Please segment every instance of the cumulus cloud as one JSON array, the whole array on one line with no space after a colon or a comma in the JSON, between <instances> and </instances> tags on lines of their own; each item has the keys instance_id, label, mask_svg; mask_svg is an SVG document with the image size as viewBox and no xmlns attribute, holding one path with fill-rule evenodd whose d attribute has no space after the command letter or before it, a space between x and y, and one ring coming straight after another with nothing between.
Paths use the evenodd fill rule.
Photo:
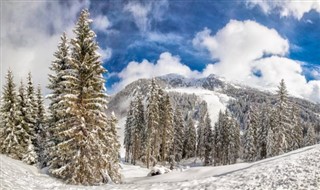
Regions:
<instances>
[{"instance_id":1,"label":"cumulus cloud","mask_svg":"<svg viewBox=\"0 0 320 190\"><path fill-rule=\"evenodd\" d=\"M210 54L213 60L218 61L214 64L210 64L203 70L202 74L206 76L212 73L224 77L229 80L264 89L275 90L281 78L285 80L287 84L289 92L293 95L306 98L315 101L320 101L319 87L320 81L307 81L303 73L302 64L298 61L283 57L289 52L289 44L288 40L282 37L273 29L268 28L253 21L239 21L231 20L227 25L218 31L215 35L211 35L211 31L207 28L197 34L193 40L194 46L206 49ZM254 74L260 72L260 77Z\"/></svg>"},{"instance_id":2,"label":"cumulus cloud","mask_svg":"<svg viewBox=\"0 0 320 190\"><path fill-rule=\"evenodd\" d=\"M197 71L193 71L187 66L183 64L178 56L174 56L168 52L163 52L160 56L156 63L149 62L148 60L143 60L141 63L133 61L128 64L126 68L121 71L118 76L121 80L120 82L113 85L114 90L117 91L122 89L128 84L138 79L145 78L151 78L156 76L160 76L173 73L177 73L184 76L189 77L199 76L199 73Z\"/></svg>"},{"instance_id":3,"label":"cumulus cloud","mask_svg":"<svg viewBox=\"0 0 320 190\"><path fill-rule=\"evenodd\" d=\"M287 0L278 1L264 0L247 0L247 5L250 7L259 6L265 13L269 14L274 11L279 12L281 16L285 17L292 16L300 20L303 16L306 13L310 12L312 10L316 10L314 11L320 12L320 1L318 0L299 1Z\"/></svg>"},{"instance_id":4,"label":"cumulus cloud","mask_svg":"<svg viewBox=\"0 0 320 190\"><path fill-rule=\"evenodd\" d=\"M40 83L44 91L48 82L47 78L49 71L49 67L53 58L53 54L56 50L62 32L65 31L71 36L73 27L77 18L77 14L84 8L88 7L90 2L88 1L76 0L72 4L50 1L39 1L31 2L15 1L11 2L7 1L1 3L1 42L0 47L1 55L1 81L4 81L5 74L10 67L13 72L17 82L26 77L29 71L33 73L33 78L36 85Z\"/></svg>"}]
</instances>

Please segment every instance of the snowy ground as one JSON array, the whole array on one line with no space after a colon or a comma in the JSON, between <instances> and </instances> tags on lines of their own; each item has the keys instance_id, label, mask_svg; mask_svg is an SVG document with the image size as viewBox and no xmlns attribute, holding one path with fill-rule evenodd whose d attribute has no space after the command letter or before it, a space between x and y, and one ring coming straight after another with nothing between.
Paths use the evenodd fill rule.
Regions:
<instances>
[{"instance_id":1,"label":"snowy ground","mask_svg":"<svg viewBox=\"0 0 320 190\"><path fill-rule=\"evenodd\" d=\"M6 190L25 189L23 190L34 189L101 189L117 189L121 190L146 189L150 190L171 189L221 189L225 190L232 189L259 189L263 190L268 189L320 189L320 145L317 145L297 150L280 156L253 163L242 163L233 165L216 167L193 167L184 171L175 171L160 176L146 177L149 170L135 166L127 165L123 164L122 172L124 176L124 184L116 185L107 185L91 187L85 187L66 185L62 182L39 172L34 166L29 166L19 161L0 155L0 189Z\"/></svg>"}]
</instances>

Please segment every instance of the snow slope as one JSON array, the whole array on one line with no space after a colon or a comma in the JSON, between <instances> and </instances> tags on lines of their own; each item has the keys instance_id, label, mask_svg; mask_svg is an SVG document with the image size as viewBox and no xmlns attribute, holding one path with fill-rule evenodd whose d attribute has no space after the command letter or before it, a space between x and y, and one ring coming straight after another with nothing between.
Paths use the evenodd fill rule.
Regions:
<instances>
[{"instance_id":1,"label":"snow slope","mask_svg":"<svg viewBox=\"0 0 320 190\"><path fill-rule=\"evenodd\" d=\"M130 189L146 189L150 190L169 189L221 189L225 190L232 189L259 189L263 190L268 189L320 189L320 144L315 146L307 147L279 156L263 160L253 163L242 163L228 166L210 167L196 167L188 169L184 171L174 171L170 173L159 176L149 177L144 177L149 170L141 168L137 166L123 165L122 173L125 177L124 184L116 185L108 185L89 187L65 185L60 181L44 174L40 174L34 166L29 166L19 161L0 155L0 189L6 190L25 189L27 190L32 189L85 189L117 189L121 190Z\"/></svg>"}]
</instances>

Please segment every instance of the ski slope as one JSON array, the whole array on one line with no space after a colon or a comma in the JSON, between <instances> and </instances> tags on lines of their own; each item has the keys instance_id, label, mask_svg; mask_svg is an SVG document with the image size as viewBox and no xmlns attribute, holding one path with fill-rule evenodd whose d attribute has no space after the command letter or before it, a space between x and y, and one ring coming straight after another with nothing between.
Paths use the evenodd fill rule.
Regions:
<instances>
[{"instance_id":1,"label":"ski slope","mask_svg":"<svg viewBox=\"0 0 320 190\"><path fill-rule=\"evenodd\" d=\"M139 189L157 190L178 189L206 189L210 190L219 189L224 190L233 189L308 189L312 190L320 189L320 144L314 146L306 147L283 155L267 159L252 163L241 163L232 165L215 167L195 167L187 169L183 171L174 171L160 176L146 177L149 170L138 166L134 166L122 164L123 168L121 171L124 177L124 184L117 185L87 186L77 186L67 185L60 181L45 174L40 173L34 166L30 166L0 154L0 189L3 190L23 190L64 189L85 189L83 190L108 189L128 190Z\"/></svg>"}]
</instances>

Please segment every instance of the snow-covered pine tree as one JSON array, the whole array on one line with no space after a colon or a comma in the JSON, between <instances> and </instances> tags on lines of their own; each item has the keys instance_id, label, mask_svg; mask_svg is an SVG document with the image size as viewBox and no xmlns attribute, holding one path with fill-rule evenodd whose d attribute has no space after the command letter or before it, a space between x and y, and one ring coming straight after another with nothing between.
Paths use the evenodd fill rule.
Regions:
<instances>
[{"instance_id":1,"label":"snow-covered pine tree","mask_svg":"<svg viewBox=\"0 0 320 190\"><path fill-rule=\"evenodd\" d=\"M214 129L214 148L213 152L214 164L216 166L221 165L221 163L223 152L223 145L224 141L223 136L223 131L224 119L225 119L224 115L220 109L219 113L218 120L215 124Z\"/></svg>"},{"instance_id":2,"label":"snow-covered pine tree","mask_svg":"<svg viewBox=\"0 0 320 190\"><path fill-rule=\"evenodd\" d=\"M48 114L47 126L46 131L47 135L46 140L45 157L40 163L42 167L48 166L48 161L56 159L60 159L59 152L55 151L52 151L58 143L62 141L61 137L59 134L63 127L61 126L66 126L66 121L71 115L66 113L67 107L62 100L63 97L67 92L65 81L66 81L65 77L70 67L70 59L68 54L69 50L68 40L65 33L62 34L61 40L58 46L58 50L54 54L55 58L51 65L50 69L52 73L49 76L49 84L47 87L51 90L51 94L47 96L50 101L48 109L49 113ZM59 164L61 162L53 162L58 165L53 167L60 167ZM56 153L59 155L54 155Z\"/></svg>"},{"instance_id":3,"label":"snow-covered pine tree","mask_svg":"<svg viewBox=\"0 0 320 190\"><path fill-rule=\"evenodd\" d=\"M213 134L212 130L211 121L209 117L208 112L205 116L205 124L203 134L204 140L203 138L204 154L204 164L205 166L212 165L212 156L213 150L212 152L213 144Z\"/></svg>"},{"instance_id":4,"label":"snow-covered pine tree","mask_svg":"<svg viewBox=\"0 0 320 190\"><path fill-rule=\"evenodd\" d=\"M228 162L229 164L233 164L236 163L236 162L239 157L240 149L241 145L240 140L240 126L235 118L233 118L230 114L229 121L230 124L229 129L229 138L228 153L229 157L228 158Z\"/></svg>"},{"instance_id":5,"label":"snow-covered pine tree","mask_svg":"<svg viewBox=\"0 0 320 190\"><path fill-rule=\"evenodd\" d=\"M200 159L204 158L205 154L205 137L204 132L206 125L207 120L206 122L207 113L203 115L202 115L199 120L199 123L197 127L197 157L201 158Z\"/></svg>"},{"instance_id":6,"label":"snow-covered pine tree","mask_svg":"<svg viewBox=\"0 0 320 190\"><path fill-rule=\"evenodd\" d=\"M308 126L307 133L304 139L304 145L306 146L310 146L316 144L316 137L315 133L314 126L313 127L310 123L306 126Z\"/></svg>"},{"instance_id":7,"label":"snow-covered pine tree","mask_svg":"<svg viewBox=\"0 0 320 190\"><path fill-rule=\"evenodd\" d=\"M165 94L163 100L163 114L161 118L162 122L161 123L162 125L160 129L161 133L161 145L160 150L161 148L161 161L169 161L170 151L170 149L172 145L174 136L173 119L173 109L171 104L169 95L167 94Z\"/></svg>"},{"instance_id":8,"label":"snow-covered pine tree","mask_svg":"<svg viewBox=\"0 0 320 190\"><path fill-rule=\"evenodd\" d=\"M111 127L105 128L103 128L108 130L104 133L107 135L106 139L110 139L110 142L113 142L112 146L106 146L105 153L109 155L108 161L107 171L106 176L107 174L107 178L111 178L114 182L119 183L121 179L121 175L119 171L120 169L120 164L119 166L120 158L120 154L119 156L121 144L118 142L117 127L117 123L118 121L113 111L109 120L109 126Z\"/></svg>"},{"instance_id":9,"label":"snow-covered pine tree","mask_svg":"<svg viewBox=\"0 0 320 190\"><path fill-rule=\"evenodd\" d=\"M272 157L278 155L278 150L276 146L275 147L276 143L275 142L277 134L275 134L275 130L278 125L277 121L277 113L275 109L270 109L270 115L268 121L269 121L269 125L267 135L266 145L267 157Z\"/></svg>"},{"instance_id":10,"label":"snow-covered pine tree","mask_svg":"<svg viewBox=\"0 0 320 190\"><path fill-rule=\"evenodd\" d=\"M196 131L193 120L191 116L192 115L189 115L186 127L185 137L184 144L184 154L183 158L188 158L195 157L196 155L196 146L197 140Z\"/></svg>"},{"instance_id":11,"label":"snow-covered pine tree","mask_svg":"<svg viewBox=\"0 0 320 190\"><path fill-rule=\"evenodd\" d=\"M125 162L129 162L132 157L132 129L134 126L135 121L134 112L135 102L131 100L129 108L127 115L124 134L124 139L125 157Z\"/></svg>"},{"instance_id":12,"label":"snow-covered pine tree","mask_svg":"<svg viewBox=\"0 0 320 190\"><path fill-rule=\"evenodd\" d=\"M41 168L42 166L43 168L46 157L46 153L47 154L45 150L46 144L46 131L45 126L46 128L45 114L46 116L45 111L43 98L40 85L38 85L36 93L36 108L37 106L36 128L39 130L37 134L37 138L38 152L37 151L38 159L38 163L39 161Z\"/></svg>"},{"instance_id":13,"label":"snow-covered pine tree","mask_svg":"<svg viewBox=\"0 0 320 190\"><path fill-rule=\"evenodd\" d=\"M61 101L67 108L66 113L71 116L67 118L65 122L59 125L60 132L56 135L60 142L54 146L53 150L57 156L53 158L48 171L53 175L64 180L68 183L90 185L111 182L110 180L116 183L120 181L117 169L118 165L112 162L112 158L115 156L113 151L108 151L110 147L116 146L115 138L111 138L110 125L107 117L105 113L107 104L104 83L103 73L107 71L102 67L102 63L100 60L100 56L97 51L99 47L95 40L96 35L90 28L90 23L92 22L89 18L89 14L88 10L83 10L74 29L75 38L71 40L72 48L70 67L67 71L66 75L64 75L66 92L63 96Z\"/></svg>"},{"instance_id":14,"label":"snow-covered pine tree","mask_svg":"<svg viewBox=\"0 0 320 190\"><path fill-rule=\"evenodd\" d=\"M185 132L184 122L182 116L182 114L179 108L176 108L174 116L174 141L172 147L172 155L174 155L175 161L179 162L182 159L184 142Z\"/></svg>"},{"instance_id":15,"label":"snow-covered pine tree","mask_svg":"<svg viewBox=\"0 0 320 190\"><path fill-rule=\"evenodd\" d=\"M236 162L237 158L239 158L240 142L240 127L237 123L237 122L227 110L226 109L225 113L219 112L219 117L217 123L215 124L214 135L214 146L213 144L214 150L213 149L214 164L216 166L221 165L232 164Z\"/></svg>"},{"instance_id":16,"label":"snow-covered pine tree","mask_svg":"<svg viewBox=\"0 0 320 190\"><path fill-rule=\"evenodd\" d=\"M14 82L12 71L8 69L8 72L5 78L6 82L3 87L3 93L1 99L0 118L0 152L9 156L16 159L22 159L28 147L29 134L27 130L28 130L28 124L22 121L23 117L21 117L20 111L18 106L16 90L16 86Z\"/></svg>"},{"instance_id":17,"label":"snow-covered pine tree","mask_svg":"<svg viewBox=\"0 0 320 190\"><path fill-rule=\"evenodd\" d=\"M295 150L299 148L303 147L303 131L301 119L300 112L297 107L296 104L293 104L291 112L291 118L292 128L291 141L290 146L291 150Z\"/></svg>"},{"instance_id":18,"label":"snow-covered pine tree","mask_svg":"<svg viewBox=\"0 0 320 190\"><path fill-rule=\"evenodd\" d=\"M288 143L290 140L289 130L291 126L290 125L290 118L288 100L288 93L284 80L282 79L278 88L277 95L278 98L276 106L276 117L277 123L274 129L274 137L275 143L274 141L275 151L275 155L279 155L282 154L287 151L289 145Z\"/></svg>"},{"instance_id":19,"label":"snow-covered pine tree","mask_svg":"<svg viewBox=\"0 0 320 190\"><path fill-rule=\"evenodd\" d=\"M251 162L251 161L255 161L258 155L257 148L258 150L257 137L257 132L259 125L258 119L257 110L251 105L248 112L246 122L246 130L244 136L244 154L243 156L244 160Z\"/></svg>"},{"instance_id":20,"label":"snow-covered pine tree","mask_svg":"<svg viewBox=\"0 0 320 190\"><path fill-rule=\"evenodd\" d=\"M138 91L135 97L132 101L130 105L129 113L128 114L128 119L126 125L126 130L131 131L130 135L126 132L125 133L125 141L131 141L126 143L129 144L125 147L129 146L130 151L129 149L132 164L135 165L137 160L142 156L141 150L142 148L142 143L144 136L145 125L144 116L144 107L142 101L142 97L140 91Z\"/></svg>"},{"instance_id":21,"label":"snow-covered pine tree","mask_svg":"<svg viewBox=\"0 0 320 190\"><path fill-rule=\"evenodd\" d=\"M269 118L270 116L270 103L268 102L266 102L262 104L261 109L258 113L259 113L258 120L258 126L259 126L257 130L257 151L258 155L257 156L257 160L263 159L266 158L267 154L267 139L268 131L270 124Z\"/></svg>"},{"instance_id":22,"label":"snow-covered pine tree","mask_svg":"<svg viewBox=\"0 0 320 190\"><path fill-rule=\"evenodd\" d=\"M36 124L37 112L38 112L37 107L36 97L34 85L33 86L32 76L30 72L29 71L27 79L26 92L26 118L29 124L30 124L29 133L32 142L34 146L35 151L38 152L38 148L39 146L37 142L37 136L39 133L39 129Z\"/></svg>"},{"instance_id":23,"label":"snow-covered pine tree","mask_svg":"<svg viewBox=\"0 0 320 190\"><path fill-rule=\"evenodd\" d=\"M136 159L140 159L143 154L143 147L145 147L145 141L143 140L145 136L146 123L145 120L145 113L142 95L140 91L139 91L137 95L136 104L136 108L134 113L136 121L135 124L136 124L135 131L136 136L134 137L137 139L136 144L137 144L135 149L136 151L134 152L135 156Z\"/></svg>"},{"instance_id":24,"label":"snow-covered pine tree","mask_svg":"<svg viewBox=\"0 0 320 190\"><path fill-rule=\"evenodd\" d=\"M27 108L27 103L26 96L25 87L22 81L21 81L18 92L17 105L17 110L18 110L16 118L17 118L17 125L18 125L23 129L24 133L19 134L20 138L26 139L24 141L28 144L25 148L25 151L22 160L28 164L34 164L38 162L38 155L35 151L34 145L32 143L30 134L30 130L34 126L30 123L28 123L28 120L27 115L28 117Z\"/></svg>"},{"instance_id":25,"label":"snow-covered pine tree","mask_svg":"<svg viewBox=\"0 0 320 190\"><path fill-rule=\"evenodd\" d=\"M149 87L150 91L148 95L147 101L146 122L147 122L146 129L146 135L145 160L148 169L150 167L150 163L151 161L154 166L156 163L160 155L159 154L161 139L161 137L159 133L159 101L159 88L154 79L153 78Z\"/></svg>"}]
</instances>

